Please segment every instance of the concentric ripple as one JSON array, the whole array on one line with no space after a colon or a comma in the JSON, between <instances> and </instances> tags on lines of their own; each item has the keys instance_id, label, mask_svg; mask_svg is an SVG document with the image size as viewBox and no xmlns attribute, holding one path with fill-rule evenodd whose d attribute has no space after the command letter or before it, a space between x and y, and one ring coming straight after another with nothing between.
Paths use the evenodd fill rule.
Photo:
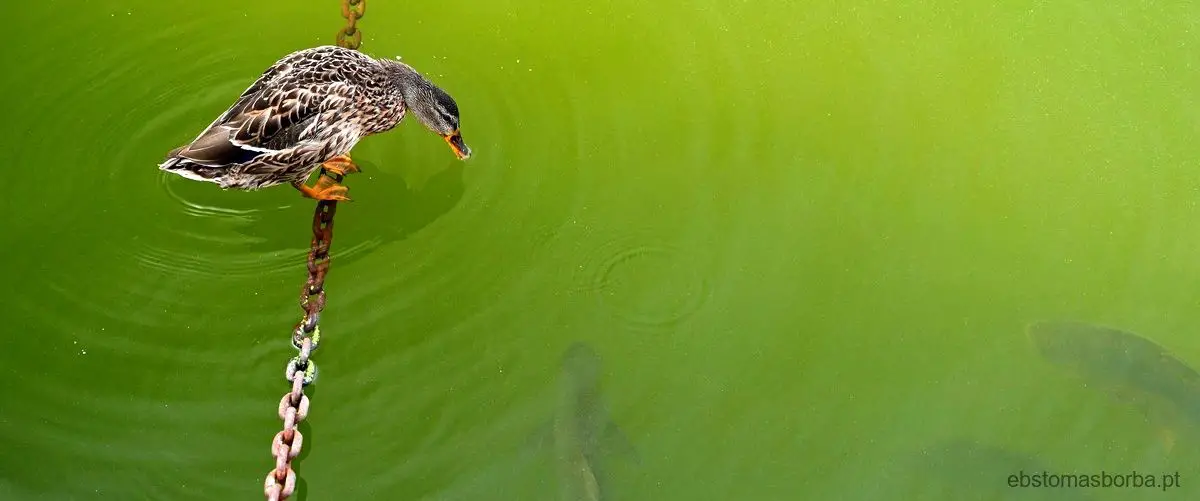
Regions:
<instances>
[{"instance_id":1,"label":"concentric ripple","mask_svg":"<svg viewBox=\"0 0 1200 501\"><path fill-rule=\"evenodd\" d=\"M167 149L162 126L181 117L174 112L190 106L195 91L232 78L236 49L184 43L172 56L197 63L170 74L146 70L157 62L141 44L162 48L207 26L197 18L148 29L142 9L127 8L98 19L61 11L44 38L57 44L22 60L22 73L58 76L35 88L24 85L12 111L29 131L13 155L16 165L39 166L10 185L23 207L10 234L21 250L8 258L6 274L14 294L5 298L10 357L2 364L5 378L15 383L1 403L0 438L15 454L0 467L11 486L1 488L56 498L145 496L177 499L182 488L224 493L240 489L224 477L188 473L206 461L206 447L237 448L230 421L253 422L261 409L244 396L251 391L240 381L246 365L242 358L265 350L249 335L230 339L218 333L288 327L278 314L255 305L276 303L237 277L237 267L222 269L209 249L222 249L227 256L245 256L239 264L247 276L291 258L283 247L277 257L241 250L251 239L231 231L253 208L216 211L198 218L159 207L155 164ZM286 291L288 320L295 318L294 291ZM233 301L258 311L214 307L214 303ZM210 226L183 224L188 219L221 221ZM180 389L191 389L191 397L178 398ZM111 43L115 37L132 43Z\"/></svg>"},{"instance_id":2,"label":"concentric ripple","mask_svg":"<svg viewBox=\"0 0 1200 501\"><path fill-rule=\"evenodd\" d=\"M697 263L697 259L676 247L660 243L650 243L630 237L614 239L591 252L594 257L581 266L580 285L595 297L608 312L629 326L645 328L669 328L683 323L704 305L710 294L710 284Z\"/></svg>"},{"instance_id":3,"label":"concentric ripple","mask_svg":"<svg viewBox=\"0 0 1200 501\"><path fill-rule=\"evenodd\" d=\"M645 90L634 104L601 72L583 73L573 56L539 50L532 40L500 49L410 62L451 89L464 113L463 133L476 154L466 163L456 161L439 140L410 118L395 131L366 140L354 152L365 171L350 179L353 202L339 206L329 304L321 326L327 343L315 357L324 375L314 399L315 466L302 474L322 497L368 498L403 487L416 498L444 489L465 469L493 462L492 441L523 430L529 418L521 413L547 375L539 358L573 332L558 285L566 281L593 300L579 316L599 311L616 319L621 331L660 330L683 326L711 301L718 250L703 246L726 232L725 222L681 218L682 206L709 213L722 179L713 176L719 134L710 113L669 100L665 112L642 119L653 92ZM40 190L41 217L19 222L23 244L38 249L17 259L20 293L9 301L19 333L11 343L20 356L0 369L19 388L0 402L0 437L23 454L66 465L92 465L69 486L56 486L54 474L22 466L10 490L72 497L141 495L164 499L196 494L233 498L256 494L270 461L266 443L279 424L271 409L284 388L279 373L291 353L285 334L298 318L296 298L308 244L312 203L285 187L252 193L230 192L156 170L165 152L193 138L281 52L244 43L243 34L204 36L217 22L213 19L125 27L143 45L101 44L79 49L81 84L44 90L30 126L52 132L64 116L106 117L69 127L70 138L34 136L26 140L22 161L54 151L56 166L19 181L21 189ZM373 17L372 43L388 40L420 55L433 49L385 31L386 17ZM639 214L646 219L636 228L619 228ZM638 87L659 78L633 76ZM655 64L692 64L667 58ZM373 45L365 52L386 56Z\"/></svg>"}]
</instances>

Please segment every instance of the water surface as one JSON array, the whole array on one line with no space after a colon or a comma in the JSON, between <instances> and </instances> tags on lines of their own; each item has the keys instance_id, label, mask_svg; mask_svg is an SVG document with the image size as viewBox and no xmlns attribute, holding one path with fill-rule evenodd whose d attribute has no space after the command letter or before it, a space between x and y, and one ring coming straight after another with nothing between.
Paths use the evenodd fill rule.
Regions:
<instances>
[{"instance_id":1,"label":"water surface","mask_svg":"<svg viewBox=\"0 0 1200 501\"><path fill-rule=\"evenodd\" d=\"M524 445L552 410L558 357L571 342L585 341L605 360L603 382L612 416L640 452L641 466L612 472L624 499L880 499L916 491L928 480L899 467L914 451L953 436L1020 450L1065 470L1181 470L1185 489L1165 493L1115 489L1092 493L1096 499L1180 499L1195 495L1197 454L1183 444L1166 457L1143 417L1071 382L1037 358L1022 332L1036 318L1064 318L1120 326L1169 345L1181 360L1200 363L1195 285L1200 279L1197 176L1198 13L1195 6L1068 1L962 7L940 2L619 2L540 4L511 1L459 5L373 1L362 23L365 52L404 59L448 90L462 109L464 135L476 154L465 164L415 121L361 143L354 153L365 171L347 180L354 202L339 207L329 290L305 453L296 465L305 499L554 499L553 468ZM0 80L9 171L2 209L5 347L0 352L0 497L7 499L251 499L260 495L287 359L313 204L288 187L243 194L159 173L154 164L213 120L268 64L292 50L331 42L341 23L337 2L24 2L13 9Z\"/></svg>"}]
</instances>

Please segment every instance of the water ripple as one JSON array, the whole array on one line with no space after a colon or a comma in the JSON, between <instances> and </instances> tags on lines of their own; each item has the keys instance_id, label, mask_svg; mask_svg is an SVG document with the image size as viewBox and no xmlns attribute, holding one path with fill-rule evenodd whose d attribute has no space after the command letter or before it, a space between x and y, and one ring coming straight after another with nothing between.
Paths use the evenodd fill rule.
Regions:
<instances>
[{"instance_id":1,"label":"water ripple","mask_svg":"<svg viewBox=\"0 0 1200 501\"><path fill-rule=\"evenodd\" d=\"M213 311L212 297L253 304L259 297L242 279L274 273L302 276L304 236L291 248L243 250L265 239L235 232L263 210L250 207L214 211L214 204L178 202L189 210L134 212L129 200L155 196L158 177L154 166L169 147L160 144L163 129L191 119L188 114L204 104L187 96L210 85L241 86L223 66L235 58L232 48L185 46L178 54L197 64L178 67L169 84L147 75L142 46L95 44L68 55L81 78L70 85L49 88L14 112L29 117L30 127L60 131L60 135L31 134L16 155L19 163L48 166L15 180L15 187L37 196L40 226L20 235L25 245L42 252L19 254L13 268L22 293L9 303L19 333L11 341L22 356L5 365L5 374L22 382L12 395L24 408L19 412L5 404L0 429L4 441L54 464L92 464L106 467L73 469L70 486L55 482L51 472L23 469L17 476L25 488L54 495L101 495L137 487L141 495L157 498L179 498L179 484L192 480L191 487L229 493L231 476L190 476L183 471L213 457L206 447L236 450L234 421L255 422L263 405L243 384L245 361L230 355L231 349L252 357L267 347L250 340L214 339L214 332L270 326L285 332L296 317L293 288L286 290L286 321L273 311ZM149 30L139 42L159 43L203 24L184 22L158 32ZM55 73L62 62L53 58L29 58L25 71ZM209 392L193 387L193 398L172 398L173 391L195 385L199 379ZM209 224L187 225L185 219L211 220ZM163 473L180 478L180 482L163 482ZM81 116L106 117L99 121L80 121Z\"/></svg>"},{"instance_id":2,"label":"water ripple","mask_svg":"<svg viewBox=\"0 0 1200 501\"><path fill-rule=\"evenodd\" d=\"M626 236L613 239L595 249L579 268L580 275L576 280L581 289L593 294L604 308L629 327L652 328L668 328L681 324L702 307L710 294L710 285L697 264L696 259L677 247L652 240Z\"/></svg>"},{"instance_id":3,"label":"water ripple","mask_svg":"<svg viewBox=\"0 0 1200 501\"><path fill-rule=\"evenodd\" d=\"M558 299L542 290L555 279L568 282L627 330L659 330L682 326L712 301L714 251L693 245L717 240L728 228L702 219L677 220L671 229L603 227L603 222L632 214L656 214L656 189L682 185L673 202L711 209L718 184L714 156L733 169L753 162L713 145L719 139L750 149L755 139L751 127L724 138L709 110L672 99L643 122L623 120L646 111L621 99L625 90L581 82L573 65L478 71L463 94L464 132L477 155L461 164L411 118L397 131L361 144L364 169L354 202L340 207L330 308L322 326L339 346L316 357L332 389L352 388L353 396L322 408L338 419L337 426L318 425L323 457L395 458L390 461L356 461L312 475L353 473L368 490L381 490L419 478L450 483L465 468L463 450L481 457L513 411L536 392L541 371L530 361L557 339ZM21 353L37 354L6 369L27 378L17 399L30 410L8 421L0 418L0 436L59 462L114 465L121 492L136 484L143 496L166 499L186 491L251 492L269 462L265 442L278 423L263 395L282 392L281 369L289 355L285 333L297 319L296 291L302 280L312 203L283 188L245 195L160 172L154 167L168 150L190 139L256 77L237 45L180 43L172 58L186 63L148 78L134 46L91 48L80 93L117 96L111 102L89 101L87 116L108 116L107 123L81 125L58 161L86 175L39 174L24 183L55 181L41 201L55 223L33 243L48 248L42 262L29 263L30 283L14 306L30 331L55 333L37 340L21 338ZM206 23L192 22L147 35L149 42L198 38ZM49 116L71 116L74 100L61 96L43 106ZM680 126L689 134L678 144L660 144L657 132ZM55 140L34 137L25 151L55 151ZM93 470L86 481L112 486Z\"/></svg>"}]
</instances>

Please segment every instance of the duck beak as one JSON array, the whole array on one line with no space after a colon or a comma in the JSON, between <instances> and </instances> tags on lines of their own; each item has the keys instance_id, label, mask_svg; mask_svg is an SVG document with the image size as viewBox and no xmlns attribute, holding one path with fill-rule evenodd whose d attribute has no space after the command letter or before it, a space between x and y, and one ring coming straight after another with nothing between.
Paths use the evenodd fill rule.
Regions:
<instances>
[{"instance_id":1,"label":"duck beak","mask_svg":"<svg viewBox=\"0 0 1200 501\"><path fill-rule=\"evenodd\" d=\"M455 130L454 132L443 136L445 140L449 145L457 157L461 160L465 160L471 156L471 150L465 143L459 131Z\"/></svg>"}]
</instances>

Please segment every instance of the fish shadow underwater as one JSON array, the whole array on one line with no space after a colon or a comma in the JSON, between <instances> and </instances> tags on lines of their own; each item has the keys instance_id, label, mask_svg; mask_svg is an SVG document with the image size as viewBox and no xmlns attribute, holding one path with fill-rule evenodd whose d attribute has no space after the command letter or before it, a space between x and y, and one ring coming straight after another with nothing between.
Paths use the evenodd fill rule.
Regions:
<instances>
[{"instance_id":1,"label":"fish shadow underwater","mask_svg":"<svg viewBox=\"0 0 1200 501\"><path fill-rule=\"evenodd\" d=\"M556 382L552 417L540 426L529 439L530 449L539 455L553 458L558 497L562 501L610 501L616 498L617 489L613 468L615 459L621 459L627 465L636 467L642 464L640 455L632 443L618 425L612 421L601 384L603 372L600 356L589 346L581 342L574 342L563 352Z\"/></svg>"},{"instance_id":2,"label":"fish shadow underwater","mask_svg":"<svg viewBox=\"0 0 1200 501\"><path fill-rule=\"evenodd\" d=\"M1086 388L1103 392L1114 402L1134 408L1156 429L1163 448L1168 455L1174 450L1179 436L1187 437L1192 444L1200 439L1200 373L1159 344L1133 333L1110 327L1074 321L1051 320L1034 322L1027 327L1026 334L1042 359L1064 371Z\"/></svg>"}]
</instances>

